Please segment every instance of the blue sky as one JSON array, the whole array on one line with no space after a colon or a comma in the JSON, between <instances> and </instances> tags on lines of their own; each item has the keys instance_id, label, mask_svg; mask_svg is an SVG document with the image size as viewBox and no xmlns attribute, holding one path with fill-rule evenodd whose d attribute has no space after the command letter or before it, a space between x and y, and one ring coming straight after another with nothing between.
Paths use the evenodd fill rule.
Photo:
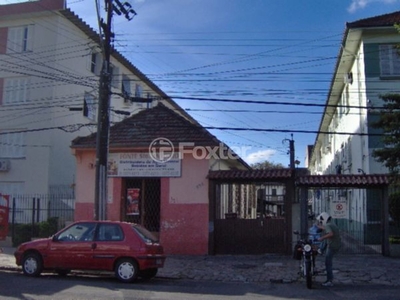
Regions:
<instances>
[{"instance_id":1,"label":"blue sky","mask_svg":"<svg viewBox=\"0 0 400 300\"><path fill-rule=\"evenodd\" d=\"M115 47L154 82L204 126L225 128L221 130L210 129L211 133L231 147L249 163L266 160L287 166L289 162L288 148L292 130L317 131L321 120L322 107L301 106L301 104L325 104L346 22L357 20L400 10L400 0L228 0L128 0L137 14L130 22L122 16L113 16L113 30L116 34ZM97 29L95 0L67 0L67 6L77 14L87 23ZM314 143L316 133L293 133L296 153L295 157L303 167L306 146ZM221 99L245 101L244 103L222 102ZM100 0L100 10L104 18L104 0ZM273 132L254 131L254 129L267 129ZM230 130L226 128L236 128L241 130ZM11 3L7 0L0 3ZM256 101L264 103L249 103Z\"/></svg>"}]
</instances>

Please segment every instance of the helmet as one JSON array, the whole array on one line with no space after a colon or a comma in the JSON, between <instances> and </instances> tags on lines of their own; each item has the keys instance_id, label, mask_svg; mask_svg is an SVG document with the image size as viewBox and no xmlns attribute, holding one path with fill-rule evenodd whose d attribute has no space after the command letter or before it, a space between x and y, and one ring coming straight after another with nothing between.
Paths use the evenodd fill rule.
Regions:
<instances>
[{"instance_id":1,"label":"helmet","mask_svg":"<svg viewBox=\"0 0 400 300\"><path fill-rule=\"evenodd\" d=\"M328 213L324 212L321 213L321 214L316 217L318 218L316 218L318 222L324 226L326 225L329 220L330 222L331 217Z\"/></svg>"}]
</instances>

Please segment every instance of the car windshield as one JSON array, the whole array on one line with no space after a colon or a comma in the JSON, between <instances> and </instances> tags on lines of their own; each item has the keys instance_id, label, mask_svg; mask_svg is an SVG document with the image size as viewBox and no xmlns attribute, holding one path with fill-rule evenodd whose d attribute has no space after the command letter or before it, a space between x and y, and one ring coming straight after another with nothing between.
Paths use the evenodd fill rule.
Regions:
<instances>
[{"instance_id":1,"label":"car windshield","mask_svg":"<svg viewBox=\"0 0 400 300\"><path fill-rule=\"evenodd\" d=\"M143 227L141 226L136 225L132 225L133 230L137 232L142 239L146 242L152 242L154 243L158 242L158 239L149 231Z\"/></svg>"}]
</instances>

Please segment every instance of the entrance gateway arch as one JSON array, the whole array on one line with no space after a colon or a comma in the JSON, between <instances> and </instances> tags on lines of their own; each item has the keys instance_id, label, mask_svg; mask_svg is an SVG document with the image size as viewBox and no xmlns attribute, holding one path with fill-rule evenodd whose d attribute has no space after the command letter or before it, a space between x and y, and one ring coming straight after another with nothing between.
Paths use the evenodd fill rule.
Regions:
<instances>
[{"instance_id":1,"label":"entrance gateway arch","mask_svg":"<svg viewBox=\"0 0 400 300\"><path fill-rule=\"evenodd\" d=\"M378 254L390 256L389 241L389 208L388 199L389 175L385 174L355 175L348 174L330 175L309 175L307 169L297 169L237 170L230 170L210 171L208 176L210 201L209 210L209 254L259 254L270 253L291 254L294 237L292 233L294 229L299 229L303 234L307 232L309 224L309 213L310 201L319 196L320 202L327 204L334 197L343 197L343 191L349 192L346 196L356 194L348 191L365 190L363 201L367 201L371 209L363 212L357 210L357 215L373 218L373 222L363 220L347 219L343 221L348 238L361 239L357 245L357 249L352 249L353 253L363 253L371 248L361 246L372 239ZM379 237L371 237L372 233L379 234ZM353 227L357 228L356 232Z\"/></svg>"}]
</instances>

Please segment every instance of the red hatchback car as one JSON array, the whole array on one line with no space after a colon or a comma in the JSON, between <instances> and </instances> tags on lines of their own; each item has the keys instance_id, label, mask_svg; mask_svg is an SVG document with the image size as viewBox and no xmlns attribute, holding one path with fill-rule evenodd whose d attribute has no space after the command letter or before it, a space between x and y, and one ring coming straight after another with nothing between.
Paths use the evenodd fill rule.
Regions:
<instances>
[{"instance_id":1,"label":"red hatchback car","mask_svg":"<svg viewBox=\"0 0 400 300\"><path fill-rule=\"evenodd\" d=\"M30 276L39 276L43 270L54 271L61 275L66 275L72 270L91 270L114 271L117 278L123 282L132 282L138 277L149 279L157 275L158 268L163 267L166 258L164 254L163 248L153 234L140 225L125 222L109 221L80 221L70 225L49 238L36 240L24 243L19 246L14 254L16 259L16 264L21 266L24 274Z\"/></svg>"}]
</instances>

